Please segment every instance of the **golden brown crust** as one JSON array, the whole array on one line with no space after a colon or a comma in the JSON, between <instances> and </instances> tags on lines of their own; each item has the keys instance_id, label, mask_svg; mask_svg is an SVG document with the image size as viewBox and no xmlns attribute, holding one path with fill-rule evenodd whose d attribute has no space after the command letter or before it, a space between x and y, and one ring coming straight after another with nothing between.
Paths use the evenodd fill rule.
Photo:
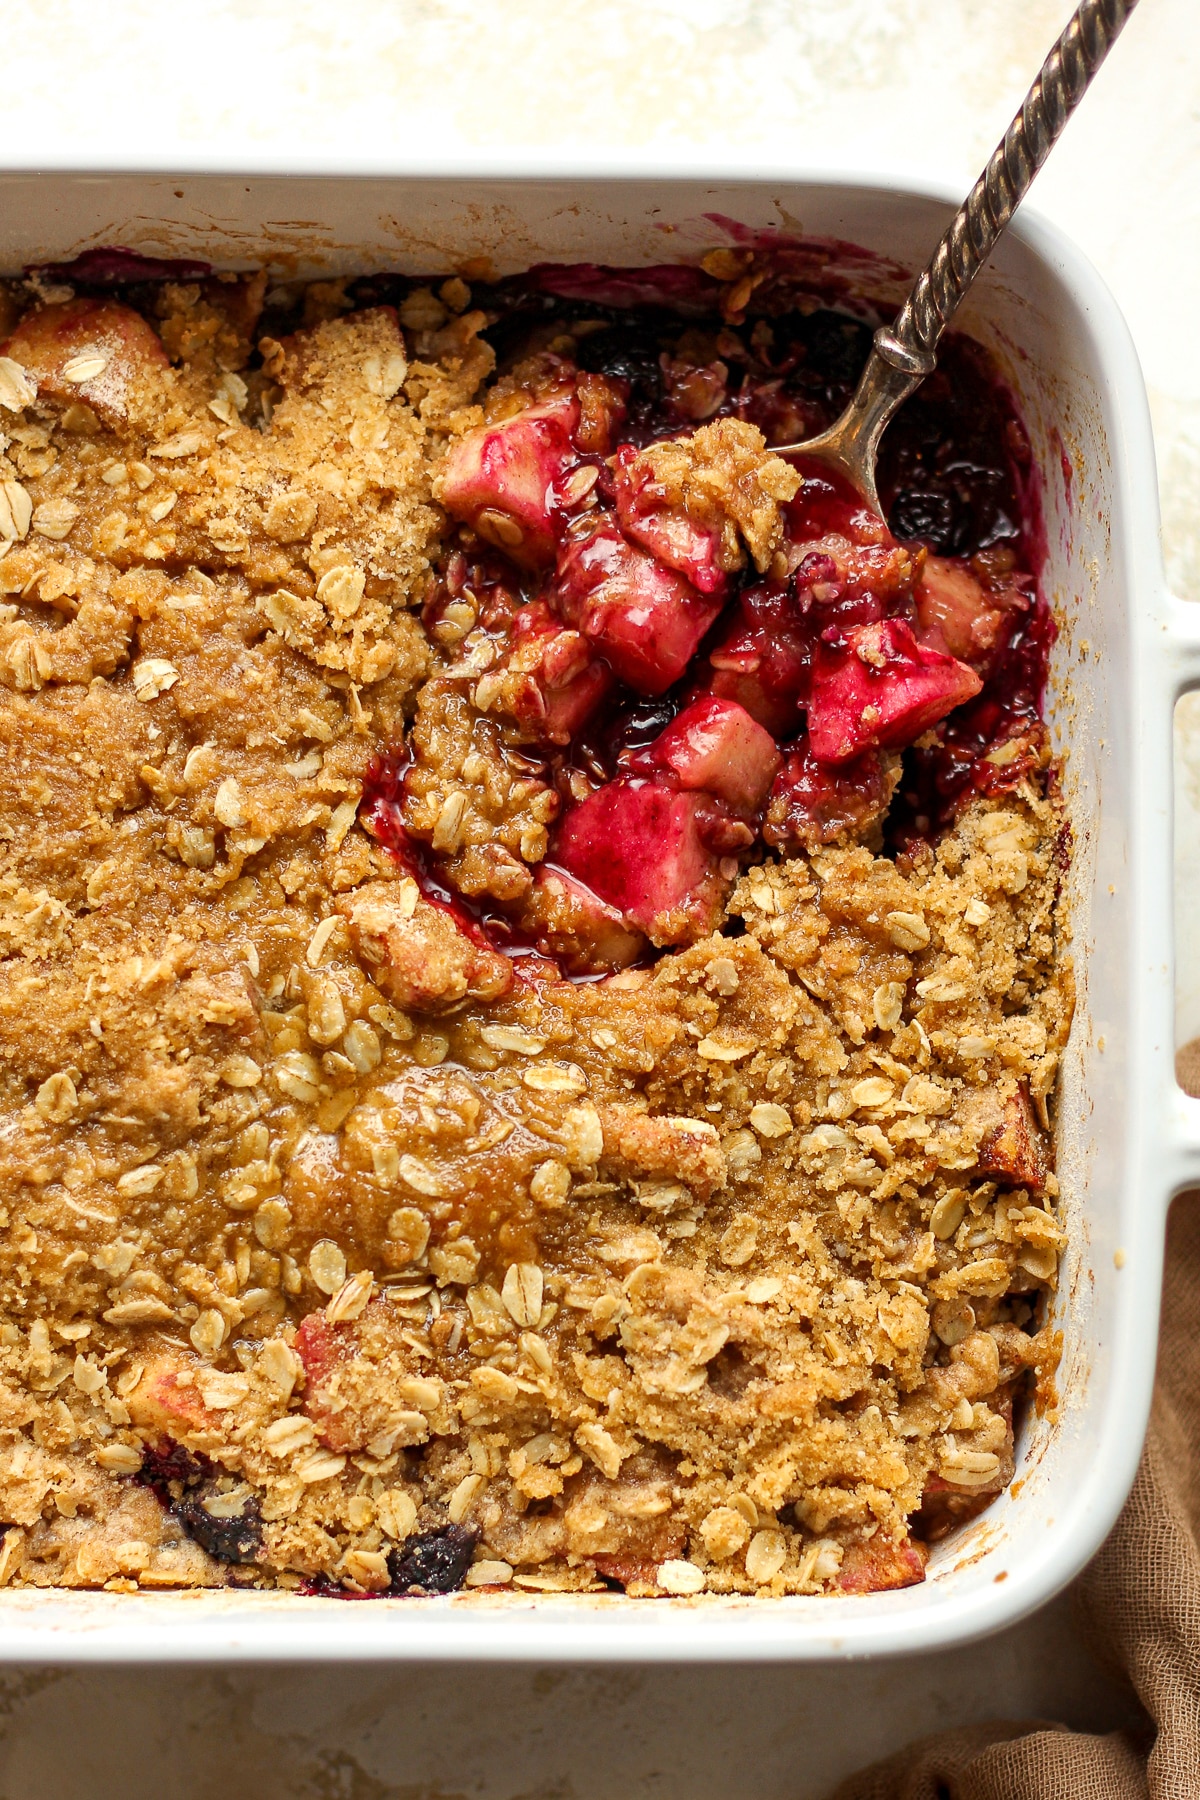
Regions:
<instances>
[{"instance_id":1,"label":"golden brown crust","mask_svg":"<svg viewBox=\"0 0 1200 1800\"><path fill-rule=\"evenodd\" d=\"M317 295L310 329L264 348L264 372L242 381L262 284L164 289L159 328L119 309L101 319L105 370L88 374L88 321L39 311L16 328L39 392L2 422L12 535L0 564L0 1168L6 1200L0 1251L0 1580L67 1585L202 1585L228 1579L235 1526L258 1546L238 1579L288 1586L318 1574L368 1592L386 1586L389 1550L450 1520L480 1533L479 1558L532 1589L622 1583L635 1594L701 1578L712 1591L812 1592L917 1577L906 1526L931 1482L960 1496L996 1491L1011 1472L1011 1393L1027 1367L1049 1383L1055 1345L1022 1329L1058 1266L1049 1105L1072 1002L1057 934L1059 809L1034 783L970 807L936 852L907 870L853 845L748 870L730 902L726 934L598 983L574 985L461 934L356 822L365 769L414 714L426 765L410 800L465 893L517 901L528 891L556 805L414 616L442 538L435 469L448 438L479 422L482 316L413 295L402 311L343 312L344 294ZM771 520L730 508L758 560L771 554ZM130 1479L170 1442L188 1454L148 1488ZM722 421L704 467L738 450Z\"/></svg>"},{"instance_id":2,"label":"golden brown crust","mask_svg":"<svg viewBox=\"0 0 1200 1800\"><path fill-rule=\"evenodd\" d=\"M780 457L767 452L764 436L756 427L736 419L722 419L698 428L686 437L649 445L629 465L629 475L639 485L639 498L682 511L696 524L711 530L719 538L721 564L727 571L743 567L747 549L759 573L766 572L783 540L782 506L793 498L801 486L801 476Z\"/></svg>"}]
</instances>

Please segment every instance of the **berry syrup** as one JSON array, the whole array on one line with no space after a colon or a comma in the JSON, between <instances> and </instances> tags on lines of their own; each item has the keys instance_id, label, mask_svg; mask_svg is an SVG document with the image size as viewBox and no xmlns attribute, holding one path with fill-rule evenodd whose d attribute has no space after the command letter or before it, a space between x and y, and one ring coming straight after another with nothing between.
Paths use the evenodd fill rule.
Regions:
<instances>
[{"instance_id":1,"label":"berry syrup","mask_svg":"<svg viewBox=\"0 0 1200 1800\"><path fill-rule=\"evenodd\" d=\"M567 693L550 679L539 774L557 787L564 806L546 866L575 830L570 817L598 785L648 780L674 793L689 777L662 765L656 742L682 712L709 697L744 709L775 739L779 770L771 801L731 819L720 801L696 803L695 826L726 874L764 843L790 854L815 829L823 842L886 807L884 849L912 853L939 836L973 795L1000 793L1046 762L1042 704L1055 624L1034 587L1042 549L1036 478L1027 438L1014 406L977 344L953 334L941 348L939 367L900 411L883 439L877 474L884 521L869 513L847 485L814 464L786 514L787 557L765 577L750 569L707 582L702 538L685 580L654 557L655 539L638 528L624 476L639 448L727 417L757 426L770 446L820 433L845 409L871 347L872 327L842 294L820 294L819 260L803 247L781 243L753 248L753 278L736 313L729 285L696 268L543 267L472 292L501 369L548 347L557 385L520 431L544 435L548 486L537 480L498 496L462 546L485 564L480 622L507 655L523 632L543 635L552 658L555 630L590 640L590 674ZM376 759L365 784L362 821L470 936L542 966L536 947L497 909L486 913L449 889L432 852L403 827L405 751ZM941 682L952 710L899 705L893 736L817 731L818 712L860 690L871 699L856 657L878 655L886 642L900 699ZM921 615L925 558L937 558L952 614L954 580L974 582L993 636L968 670ZM362 305L402 301L405 282L374 276L354 296ZM592 591L615 580L633 597L625 612L589 613ZM448 592L464 554L455 547L442 574ZM503 456L532 455L517 433ZM516 547L493 537L497 517ZM622 858L650 848L622 842Z\"/></svg>"}]
</instances>

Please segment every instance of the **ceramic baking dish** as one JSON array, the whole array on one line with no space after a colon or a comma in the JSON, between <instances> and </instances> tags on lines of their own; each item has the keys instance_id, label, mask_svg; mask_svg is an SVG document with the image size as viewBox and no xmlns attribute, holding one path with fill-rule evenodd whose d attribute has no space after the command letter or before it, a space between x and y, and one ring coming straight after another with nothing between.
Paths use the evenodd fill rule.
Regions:
<instances>
[{"instance_id":1,"label":"ceramic baking dish","mask_svg":"<svg viewBox=\"0 0 1200 1800\"><path fill-rule=\"evenodd\" d=\"M992 351L1015 395L1034 448L1046 551L1042 580L1060 621L1050 703L1074 833L1071 891L1079 1005L1060 1095L1059 1164L1070 1243L1054 1313L1065 1335L1060 1418L1025 1423L1014 1486L972 1524L935 1548L923 1586L859 1598L628 1600L621 1597L472 1595L354 1604L252 1592L173 1595L0 1591L0 1658L20 1661L355 1658L663 1660L856 1657L927 1650L994 1631L1045 1601L1080 1569L1111 1526L1134 1478L1153 1382L1165 1212L1172 1195L1200 1178L1200 1104L1184 1098L1173 1079L1171 733L1174 698L1200 681L1200 616L1167 596L1161 561L1153 448L1142 378L1124 320L1093 270L1056 228L1023 213L977 287L961 324ZM949 217L951 195L860 178L487 175L355 176L14 172L0 176L0 271L71 257L88 246L122 244L150 254L201 256L226 269L270 263L286 276L391 268L437 273L484 257L499 274L547 260L639 264L685 258L724 240L719 218L811 238L853 291L891 308Z\"/></svg>"}]
</instances>

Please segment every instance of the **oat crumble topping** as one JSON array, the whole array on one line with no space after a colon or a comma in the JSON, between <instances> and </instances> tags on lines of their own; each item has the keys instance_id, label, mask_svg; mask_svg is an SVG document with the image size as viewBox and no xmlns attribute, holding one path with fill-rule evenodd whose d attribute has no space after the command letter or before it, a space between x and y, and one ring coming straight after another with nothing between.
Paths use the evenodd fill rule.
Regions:
<instances>
[{"instance_id":1,"label":"oat crumble topping","mask_svg":"<svg viewBox=\"0 0 1200 1800\"><path fill-rule=\"evenodd\" d=\"M1060 897L1067 833L1036 705L1005 707L1003 684L1042 628L1007 532L943 522L937 481L903 491L895 537L769 451L831 404L839 374L816 377L819 310L795 379L761 374L784 341L768 262L728 249L706 260L710 321L626 326L596 273L560 308L451 280L380 296L342 281L268 292L266 276L144 280L8 283L0 306L0 1582L125 1590L234 1584L371 1595L505 1587L655 1594L860 1592L922 1580L927 1548L1012 1480L1014 1404L1051 1404L1059 1337L1040 1322L1062 1250L1052 1145L1054 1083L1073 1004Z\"/></svg>"}]
</instances>

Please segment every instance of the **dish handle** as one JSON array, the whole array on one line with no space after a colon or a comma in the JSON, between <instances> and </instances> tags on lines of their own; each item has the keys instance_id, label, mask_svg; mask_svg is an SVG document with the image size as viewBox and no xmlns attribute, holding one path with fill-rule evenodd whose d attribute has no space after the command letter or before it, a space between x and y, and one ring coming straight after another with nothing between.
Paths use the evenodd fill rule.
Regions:
<instances>
[{"instance_id":1,"label":"dish handle","mask_svg":"<svg viewBox=\"0 0 1200 1800\"><path fill-rule=\"evenodd\" d=\"M1171 1066L1164 1072L1168 1091L1167 1124L1172 1167L1171 1195L1200 1186L1200 1100L1185 1093L1174 1075L1174 991L1172 987L1170 1029L1166 1037ZM1167 724L1173 743L1175 706L1183 694L1200 689L1200 604L1168 595L1164 622L1168 705ZM1176 936L1174 913L1173 870L1167 870L1172 911L1170 941L1174 951ZM1168 807L1174 812L1173 796L1168 794ZM1173 828L1169 840L1175 842Z\"/></svg>"}]
</instances>

